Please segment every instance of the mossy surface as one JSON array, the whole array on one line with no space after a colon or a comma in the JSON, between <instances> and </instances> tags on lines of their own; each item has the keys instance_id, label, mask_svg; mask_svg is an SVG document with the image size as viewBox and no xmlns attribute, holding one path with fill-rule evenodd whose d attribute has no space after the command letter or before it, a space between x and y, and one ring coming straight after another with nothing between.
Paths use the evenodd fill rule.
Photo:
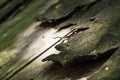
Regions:
<instances>
[{"instance_id":1,"label":"mossy surface","mask_svg":"<svg viewBox=\"0 0 120 80\"><path fill-rule=\"evenodd\" d=\"M48 7L50 8L46 11L41 15L41 14L37 16L41 19L43 18L52 19L59 19L59 18L67 16L68 14L74 10L74 8L79 7L77 6L81 6L95 2L97 0L78 0L80 1L76 0L72 1L73 0L58 0L58 2L50 7Z\"/></svg>"},{"instance_id":2,"label":"mossy surface","mask_svg":"<svg viewBox=\"0 0 120 80\"><path fill-rule=\"evenodd\" d=\"M120 51L120 47L112 56L100 69L93 74L93 76L92 76L87 80L119 80L120 78L118 75L120 74L120 64L119 66L120 59L120 55L119 57Z\"/></svg>"},{"instance_id":3,"label":"mossy surface","mask_svg":"<svg viewBox=\"0 0 120 80\"><path fill-rule=\"evenodd\" d=\"M15 17L14 15L14 18L10 20L3 23L0 28L0 38L1 36L0 41L1 46L0 47L0 51L1 51L12 45L13 41L14 43L15 38L18 34L26 29L34 22L35 22L34 18L37 17L35 16L42 12L44 12L44 9L45 11L47 7L51 5L43 6L47 4L47 1L46 0L42 1L42 0L38 2L35 0L35 1L28 5L27 8L25 8L22 12L18 13ZM50 3L52 4L51 0ZM53 3L54 5L54 2ZM46 4L43 4L44 3Z\"/></svg>"},{"instance_id":4,"label":"mossy surface","mask_svg":"<svg viewBox=\"0 0 120 80\"><path fill-rule=\"evenodd\" d=\"M0 24L0 80L8 78L13 72L22 66L27 62L28 62L32 55L32 48L30 46L31 43L36 41L36 37L33 37L34 34L36 36L37 31L39 32L40 29L33 33L31 37L31 34L28 39L25 38L26 43L22 45L22 48L20 49L16 46L14 44L19 35L28 29L33 23L38 23L34 21L37 16L40 20L45 18L47 22L48 20L48 25L57 29L60 29L69 24L73 24L70 28L78 28L76 29L84 28L88 28L87 30L81 31L73 35L69 38L67 43L63 43L56 46L55 48L60 51L62 52L60 53L51 55L44 59L44 61L48 60L60 63L64 65L56 64L54 64L47 62L36 61L33 63L29 65L19 72L14 76L13 76L11 80L77 80L85 75L89 73L92 74L93 70L95 70L103 64L103 62L99 64L99 62L96 58L100 55L103 54L112 49L116 49L119 47L120 39L120 25L119 27L120 19L120 0L31 0L32 2L18 8L18 11L16 11L8 17L5 17L5 15L9 13L14 7L15 9L17 5L21 4L26 0L12 0L8 3L5 2L9 0L0 0L0 16L0 20L4 17L6 18L5 21ZM112 57L94 74L87 80L119 80L120 78L118 74L120 74L120 64L119 66L120 59L119 54L120 50L118 50L115 54L113 53ZM94 59L94 60L89 67L89 61L88 63L71 66L65 65L66 64L70 62L77 58L79 62L85 62L82 60L86 60L88 61L92 59L90 58ZM27 51L31 53L28 57L24 57L24 56L29 53L26 53ZM62 20L59 24L59 21L58 24L54 24L54 20L56 23L60 20ZM22 42L21 38L19 43L23 43ZM41 27L48 27L46 26L42 26L41 24ZM35 38L33 42L32 38ZM26 42L29 41L30 38L31 42ZM2 6L1 5L5 4L6 5ZM49 24L51 24L54 26L49 25ZM27 49L31 49L30 51ZM39 35L42 34L41 32ZM53 24L52 22L53 19ZM82 66L83 68L80 67Z\"/></svg>"},{"instance_id":5,"label":"mossy surface","mask_svg":"<svg viewBox=\"0 0 120 80\"><path fill-rule=\"evenodd\" d=\"M68 62L73 59L73 58L77 56L92 55L96 55L101 54L105 52L110 49L118 47L120 42L120 36L119 38L120 33L119 28L120 28L119 23L120 17L119 4L120 2L116 3L113 1L112 3L107 0L101 0L101 1L97 3L92 6L91 6L87 11L85 7L82 8L83 12L81 12L81 10L76 13L75 14L71 19L65 22L66 24L68 23L72 23L73 21L77 23L78 24L71 27L73 28L77 26L79 28L88 27L89 29L85 31L82 31L72 36L67 43L60 44L56 46L56 49L62 51L60 54L56 55L52 55L48 57L45 59L43 60L49 60L58 61L62 63L64 63L64 61L68 61ZM89 20L93 18L95 18L95 20L93 21ZM103 5L104 2L107 5ZM93 13L95 14L91 14L91 12ZM97 8L99 7L100 9Z\"/></svg>"},{"instance_id":6,"label":"mossy surface","mask_svg":"<svg viewBox=\"0 0 120 80\"><path fill-rule=\"evenodd\" d=\"M22 48L24 49L18 52L17 49L20 46L16 46L15 44L19 34L23 32L32 25L35 21L35 19L34 19L38 14L43 12L50 6L55 3L57 2L55 0L53 1L42 0L38 1L39 0L33 0L35 1L31 1L33 2L28 4L27 5L26 7L21 10L23 11L18 12L16 15L12 16L12 18L5 21L1 24L0 25L0 79L1 79L8 73L12 70L19 67L19 66L25 62L24 60L20 60L18 59L22 53L24 53L23 51L28 47L29 43L26 45L22 45L26 47ZM14 8L16 4L17 5L22 2L23 2L23 0L19 1L18 0L14 0L6 6L2 8L1 7L0 14L1 16L0 17L2 17L10 11L7 10L13 9L13 6ZM10 6L9 8L7 7Z\"/></svg>"}]
</instances>

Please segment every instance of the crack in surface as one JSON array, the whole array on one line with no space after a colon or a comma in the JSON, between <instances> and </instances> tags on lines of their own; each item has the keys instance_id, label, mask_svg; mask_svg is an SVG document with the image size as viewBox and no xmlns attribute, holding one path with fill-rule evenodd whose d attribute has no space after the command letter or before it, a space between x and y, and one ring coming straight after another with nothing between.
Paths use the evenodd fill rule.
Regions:
<instances>
[{"instance_id":1,"label":"crack in surface","mask_svg":"<svg viewBox=\"0 0 120 80\"><path fill-rule=\"evenodd\" d=\"M73 60L67 61L69 62L65 65L71 65L75 64L84 63L90 61L95 61L99 59L101 60L106 58L107 60L117 51L119 47L115 47L117 48L113 48L108 50L103 53L98 53L95 55L87 55L77 56L72 59Z\"/></svg>"},{"instance_id":2,"label":"crack in surface","mask_svg":"<svg viewBox=\"0 0 120 80\"><path fill-rule=\"evenodd\" d=\"M58 29L57 33L58 32L64 29L69 28L72 26L77 25L76 23L68 23L68 24L64 26L59 29Z\"/></svg>"},{"instance_id":3,"label":"crack in surface","mask_svg":"<svg viewBox=\"0 0 120 80\"><path fill-rule=\"evenodd\" d=\"M67 16L57 19L52 19L44 18L40 19L36 17L35 20L38 21L42 21L41 25L39 26L48 26L46 27L52 26L53 27L62 23L68 20L76 13L82 9L85 5L81 6L78 6L74 8L72 12L70 12Z\"/></svg>"},{"instance_id":4,"label":"crack in surface","mask_svg":"<svg viewBox=\"0 0 120 80\"><path fill-rule=\"evenodd\" d=\"M84 12L88 11L90 8L100 1L102 0L97 0L94 2L90 3L80 6L75 7L69 14L63 17L56 19L43 18L35 17L35 21L41 21L42 23L41 22L40 26L47 27L55 27L60 24L70 19L77 13L85 7L87 7ZM91 20L90 18L90 21L94 21L95 19L96 18L92 18ZM72 24L71 22L70 24Z\"/></svg>"}]
</instances>

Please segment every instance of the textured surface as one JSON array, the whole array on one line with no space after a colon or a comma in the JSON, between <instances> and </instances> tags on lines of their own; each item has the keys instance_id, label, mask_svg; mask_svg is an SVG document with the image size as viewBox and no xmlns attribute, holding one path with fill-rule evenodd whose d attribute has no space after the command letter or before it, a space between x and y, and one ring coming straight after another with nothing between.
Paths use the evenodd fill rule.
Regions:
<instances>
[{"instance_id":1,"label":"textured surface","mask_svg":"<svg viewBox=\"0 0 120 80\"><path fill-rule=\"evenodd\" d=\"M120 52L118 48L120 41L120 25L119 27L120 19L120 0L19 0L0 0L0 80L5 80L9 78L10 80L120 80L119 74L120 70L119 63L120 62L119 55ZM22 66L27 63L32 59L54 43L66 34L72 29L80 29L65 40L66 44L62 41L57 44L47 52L38 58L33 62L29 65L24 68L10 78L9 77L18 69ZM46 62L42 62L42 60L45 61Z\"/></svg>"},{"instance_id":2,"label":"textured surface","mask_svg":"<svg viewBox=\"0 0 120 80\"><path fill-rule=\"evenodd\" d=\"M115 7L112 6L116 4L114 3L108 4L108 6L105 6L103 7L103 2L107 2L106 3L110 1L107 1L104 0L93 6L98 7L98 4L99 4L99 8L104 8L96 12L96 8L90 9L82 14L84 15L78 18L78 17L81 12L78 11L77 14L75 14L77 21L76 20L77 25L71 27L83 28L81 27L88 27L89 29L85 31L82 31L73 36L69 39L67 43L61 44L57 46L56 45L56 49L61 51L61 53L57 55L52 55L48 57L45 59L43 60L49 60L58 61L64 64L64 61L68 61L68 62L72 60L73 58L78 57L89 55L89 56L96 55L92 58L97 57L99 56L96 56L105 52L110 49L118 47L120 42L120 36L119 38L120 32L119 34L120 25L119 27L120 13L120 9L117 5L118 4L117 2ZM94 12L95 10L95 14L88 14L92 12L92 11ZM93 21L91 21L91 19L96 19ZM74 17L70 19L73 20L74 20ZM86 15L89 16L91 17L86 17ZM71 22L70 20L69 22Z\"/></svg>"}]
</instances>

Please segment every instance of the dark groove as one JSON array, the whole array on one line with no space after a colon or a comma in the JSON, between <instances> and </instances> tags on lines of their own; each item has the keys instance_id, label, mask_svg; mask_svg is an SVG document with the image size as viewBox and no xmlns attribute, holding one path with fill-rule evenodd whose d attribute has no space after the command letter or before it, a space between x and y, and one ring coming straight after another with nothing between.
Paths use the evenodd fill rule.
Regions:
<instances>
[{"instance_id":1,"label":"dark groove","mask_svg":"<svg viewBox=\"0 0 120 80\"><path fill-rule=\"evenodd\" d=\"M70 12L67 16L57 19L50 19L46 18L40 19L36 17L35 20L38 21L42 21L42 22L41 26L48 26L46 27L52 26L53 27L62 23L63 22L67 21L69 19L76 13L81 10L81 7L82 9L85 5L81 6L78 6L74 8L72 12Z\"/></svg>"},{"instance_id":2,"label":"dark groove","mask_svg":"<svg viewBox=\"0 0 120 80\"><path fill-rule=\"evenodd\" d=\"M57 32L58 32L62 30L70 27L74 25L76 25L78 24L70 23L60 28Z\"/></svg>"},{"instance_id":3,"label":"dark groove","mask_svg":"<svg viewBox=\"0 0 120 80\"><path fill-rule=\"evenodd\" d=\"M66 38L69 38L82 31L85 31L90 28L79 28L69 36Z\"/></svg>"},{"instance_id":4,"label":"dark groove","mask_svg":"<svg viewBox=\"0 0 120 80\"><path fill-rule=\"evenodd\" d=\"M0 24L5 21L15 12L20 9L20 7L24 5L28 5L32 0L24 0L23 2L18 4L19 5L13 6L15 7L10 10L10 11L0 18Z\"/></svg>"},{"instance_id":5,"label":"dark groove","mask_svg":"<svg viewBox=\"0 0 120 80\"><path fill-rule=\"evenodd\" d=\"M67 65L71 65L76 64L83 63L91 61L95 61L99 59L102 60L100 59L105 59L105 58L109 59L112 55L113 54L117 51L118 47L116 48L114 48L110 49L103 53L99 53L95 55L87 55L77 56L75 57L66 64Z\"/></svg>"},{"instance_id":6,"label":"dark groove","mask_svg":"<svg viewBox=\"0 0 120 80\"><path fill-rule=\"evenodd\" d=\"M94 5L100 1L102 0L96 0L95 2L88 4L87 4L80 6L75 7L69 14L63 17L58 19L54 19L44 18L41 19L38 17L35 18L35 21L41 21L42 23L41 22L40 26L47 27L54 27L66 21L72 17L72 16L78 12L83 8L86 6L87 6L86 12L87 11L88 11L90 7L94 6ZM91 21L92 21L92 20L91 19Z\"/></svg>"},{"instance_id":7,"label":"dark groove","mask_svg":"<svg viewBox=\"0 0 120 80\"><path fill-rule=\"evenodd\" d=\"M90 28L87 27L85 28L78 28L76 32L78 33L82 31L84 31Z\"/></svg>"},{"instance_id":8,"label":"dark groove","mask_svg":"<svg viewBox=\"0 0 120 80\"><path fill-rule=\"evenodd\" d=\"M97 18L93 17L88 20L90 21L95 21L95 19Z\"/></svg>"}]
</instances>

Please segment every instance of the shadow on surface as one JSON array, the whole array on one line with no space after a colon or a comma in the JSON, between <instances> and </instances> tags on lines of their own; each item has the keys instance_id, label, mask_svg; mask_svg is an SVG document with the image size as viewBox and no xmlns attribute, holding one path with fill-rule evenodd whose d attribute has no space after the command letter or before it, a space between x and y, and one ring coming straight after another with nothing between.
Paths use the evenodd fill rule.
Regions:
<instances>
[{"instance_id":1,"label":"shadow on surface","mask_svg":"<svg viewBox=\"0 0 120 80\"><path fill-rule=\"evenodd\" d=\"M62 65L58 63L54 63L49 67L45 68L42 72L41 70L40 72L36 77L29 79L32 80L37 80L39 79L46 80L50 79L48 80L75 80L79 79L83 77L87 77L89 76L103 65L110 56L108 56L104 59L105 58L100 58L96 60L93 60L88 62L82 63L78 63L78 60L75 64L75 61L73 65L71 62L71 64L64 66L62 66Z\"/></svg>"}]
</instances>

